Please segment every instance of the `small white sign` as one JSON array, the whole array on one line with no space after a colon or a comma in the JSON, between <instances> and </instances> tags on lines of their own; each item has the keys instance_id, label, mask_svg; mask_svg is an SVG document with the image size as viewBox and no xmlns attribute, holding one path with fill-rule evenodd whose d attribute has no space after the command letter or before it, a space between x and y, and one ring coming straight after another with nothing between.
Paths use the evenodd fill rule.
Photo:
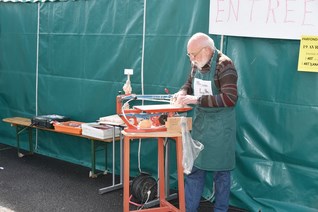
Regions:
<instances>
[{"instance_id":1,"label":"small white sign","mask_svg":"<svg viewBox=\"0 0 318 212\"><path fill-rule=\"evenodd\" d=\"M211 86L211 81L208 81L195 78L194 81L194 96L199 97L201 97L203 95L213 95L212 89Z\"/></svg>"},{"instance_id":2,"label":"small white sign","mask_svg":"<svg viewBox=\"0 0 318 212\"><path fill-rule=\"evenodd\" d=\"M133 69L124 69L124 74L127 75L133 75Z\"/></svg>"}]
</instances>

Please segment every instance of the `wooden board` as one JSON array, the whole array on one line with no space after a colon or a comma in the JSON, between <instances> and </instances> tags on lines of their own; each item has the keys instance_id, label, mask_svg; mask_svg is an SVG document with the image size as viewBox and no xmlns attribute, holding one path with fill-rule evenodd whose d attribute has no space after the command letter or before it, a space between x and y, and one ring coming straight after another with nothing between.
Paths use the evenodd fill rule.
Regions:
<instances>
[{"instance_id":1,"label":"wooden board","mask_svg":"<svg viewBox=\"0 0 318 212\"><path fill-rule=\"evenodd\" d=\"M31 125L31 121L29 118L19 117L11 117L9 118L4 118L3 121L9 123L13 126L21 126L38 129L41 130L48 131L65 134L79 137L95 140L106 142L111 142L113 141L112 138L102 139L84 135L71 133L65 132L57 131L54 129L47 128L43 127L39 127ZM115 136L115 140L119 140L121 138L117 136L116 138Z\"/></svg>"},{"instance_id":2,"label":"wooden board","mask_svg":"<svg viewBox=\"0 0 318 212\"><path fill-rule=\"evenodd\" d=\"M29 118L17 117L12 117L8 118L4 118L3 121L9 123L13 125L29 126L31 125L31 120Z\"/></svg>"},{"instance_id":3,"label":"wooden board","mask_svg":"<svg viewBox=\"0 0 318 212\"><path fill-rule=\"evenodd\" d=\"M134 108L139 110L142 111L149 113L162 112L183 112L191 110L192 108L188 106L181 107L169 104L160 104L156 105L146 105L134 106Z\"/></svg>"}]
</instances>

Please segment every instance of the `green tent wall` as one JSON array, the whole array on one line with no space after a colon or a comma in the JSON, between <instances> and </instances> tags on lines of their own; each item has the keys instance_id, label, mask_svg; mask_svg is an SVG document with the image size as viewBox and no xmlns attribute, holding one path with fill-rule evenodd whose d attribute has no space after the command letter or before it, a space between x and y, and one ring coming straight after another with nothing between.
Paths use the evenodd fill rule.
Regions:
<instances>
[{"instance_id":1,"label":"green tent wall","mask_svg":"<svg viewBox=\"0 0 318 212\"><path fill-rule=\"evenodd\" d=\"M208 33L209 1L143 0L88 0L78 1L35 3L0 3L0 110L1 118L17 116L31 117L37 114L58 114L70 116L74 120L89 122L96 121L99 117L115 114L115 98L125 81L124 68L134 68L134 74L131 78L134 94L164 94L164 88L168 88L171 93L176 92L185 80L190 67L186 52L186 42L192 34L199 31ZM315 91L318 87L318 77L317 73L297 72L299 41L293 40L265 39L237 37L224 37L223 51L233 59L239 73L239 100L237 106L237 166L233 173L232 181L231 204L252 211L318 211L318 154L317 131L318 99ZM37 131L36 149L37 153L79 164L89 167L90 155L90 145L88 141L68 136ZM156 146L151 142L144 141L141 147L141 162L141 168L156 175ZM0 143L15 146L15 130L5 123L0 122ZM133 141L131 149L132 173L137 173L138 141ZM204 195L207 199L212 193L212 184L210 178ZM171 184L175 184L174 159L172 155ZM102 153L98 153L98 165L103 166ZM220 46L220 36L212 36L216 42L216 46ZM25 136L22 147L27 149L27 137Z\"/></svg>"}]
</instances>

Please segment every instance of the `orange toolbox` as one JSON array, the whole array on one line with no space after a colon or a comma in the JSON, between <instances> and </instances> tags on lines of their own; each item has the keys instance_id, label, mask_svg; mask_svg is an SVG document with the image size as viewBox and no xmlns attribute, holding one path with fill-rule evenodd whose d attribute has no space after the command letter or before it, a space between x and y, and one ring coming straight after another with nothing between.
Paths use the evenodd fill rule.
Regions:
<instances>
[{"instance_id":1,"label":"orange toolbox","mask_svg":"<svg viewBox=\"0 0 318 212\"><path fill-rule=\"evenodd\" d=\"M82 131L81 124L83 124L83 122L73 121L68 121L64 122L56 122L52 125L54 125L54 129L59 132L69 133L74 134L82 134Z\"/></svg>"}]
</instances>

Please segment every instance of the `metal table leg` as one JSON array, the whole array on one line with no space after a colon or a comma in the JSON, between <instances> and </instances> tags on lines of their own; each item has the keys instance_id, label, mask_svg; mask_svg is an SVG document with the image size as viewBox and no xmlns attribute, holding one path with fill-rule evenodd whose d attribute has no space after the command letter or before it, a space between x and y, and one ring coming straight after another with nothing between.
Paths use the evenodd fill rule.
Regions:
<instances>
[{"instance_id":1,"label":"metal table leg","mask_svg":"<svg viewBox=\"0 0 318 212\"><path fill-rule=\"evenodd\" d=\"M118 183L116 183L115 175L116 161L116 157L115 150L116 152L115 145L115 134L116 126L113 126L113 134L112 149L113 153L112 160L112 185L99 189L99 194L103 194L108 192L123 188L123 176L122 178L123 170L122 162L123 160L123 153L122 155L123 147L122 142L123 138L121 132L120 135L120 182ZM121 131L121 128L120 129Z\"/></svg>"},{"instance_id":2,"label":"metal table leg","mask_svg":"<svg viewBox=\"0 0 318 212\"><path fill-rule=\"evenodd\" d=\"M16 135L17 145L18 157L22 157L26 155L32 155L34 152L33 148L32 135L32 128L28 127L21 127L17 125L16 128ZM29 149L29 153L25 154L21 153L20 150L20 134L26 130L27 128L28 130L28 132L29 136L28 134Z\"/></svg>"}]
</instances>

